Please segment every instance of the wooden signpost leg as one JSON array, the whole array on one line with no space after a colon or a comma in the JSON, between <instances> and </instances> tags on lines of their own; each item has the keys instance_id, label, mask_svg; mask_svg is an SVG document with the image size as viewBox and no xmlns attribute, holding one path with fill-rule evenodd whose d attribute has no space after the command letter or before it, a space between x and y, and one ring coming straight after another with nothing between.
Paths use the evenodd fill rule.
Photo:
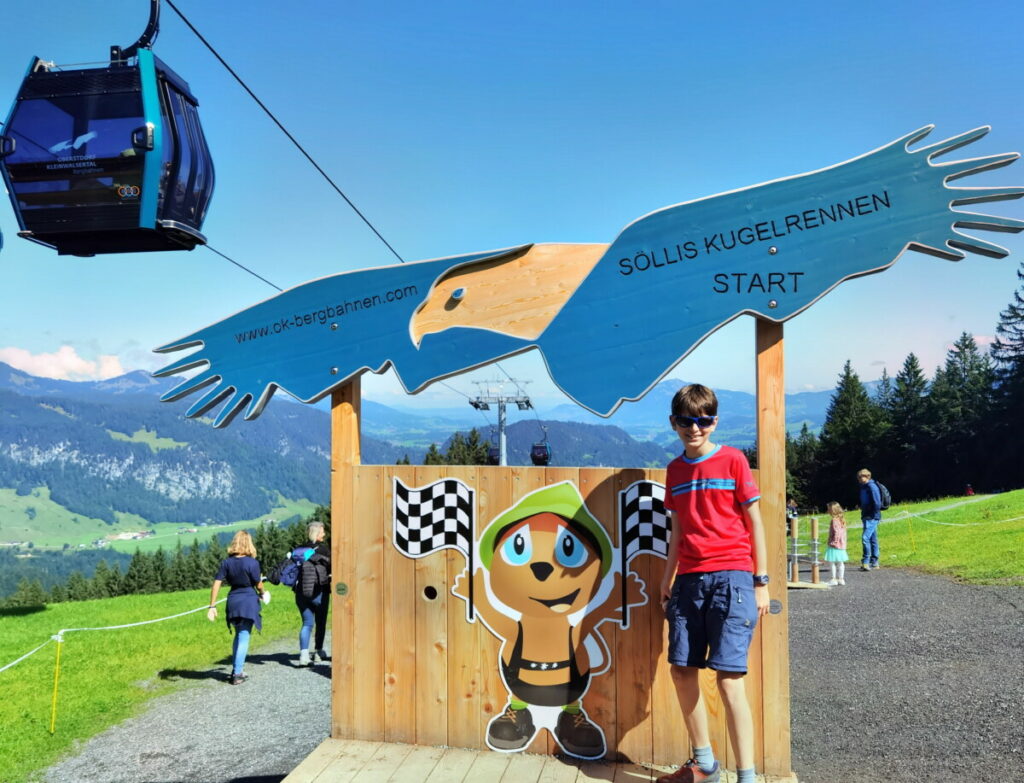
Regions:
<instances>
[{"instance_id":1,"label":"wooden signpost leg","mask_svg":"<svg viewBox=\"0 0 1024 783\"><path fill-rule=\"evenodd\" d=\"M349 739L355 737L356 725L354 697L355 668L356 664L354 606L349 592L356 582L356 569L353 525L354 507L354 466L360 465L360 417L361 389L360 378L356 378L332 393L331 420L331 515L333 612L332 617L332 707L331 736L338 739Z\"/></svg>"},{"instance_id":2,"label":"wooden signpost leg","mask_svg":"<svg viewBox=\"0 0 1024 783\"><path fill-rule=\"evenodd\" d=\"M757 410L757 454L761 495L760 507L765 529L772 599L781 603L781 613L768 615L761 624L764 748L764 773L786 776L792 775L788 627L788 604L786 592L785 483L785 422L783 324L756 319Z\"/></svg>"}]
</instances>

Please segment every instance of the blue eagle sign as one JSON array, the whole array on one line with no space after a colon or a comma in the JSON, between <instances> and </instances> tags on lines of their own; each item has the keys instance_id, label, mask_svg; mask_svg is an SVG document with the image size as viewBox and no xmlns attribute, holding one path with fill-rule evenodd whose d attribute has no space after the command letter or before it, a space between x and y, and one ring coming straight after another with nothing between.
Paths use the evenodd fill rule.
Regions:
<instances>
[{"instance_id":1,"label":"blue eagle sign","mask_svg":"<svg viewBox=\"0 0 1024 783\"><path fill-rule=\"evenodd\" d=\"M959 230L1013 232L1024 230L1024 221L955 209L1024 195L1023 187L958 187L952 181L1013 163L1017 152L941 163L935 160L986 135L987 126L932 145L910 149L932 131L930 125L855 159L828 168L659 209L628 224L610 245L532 245L340 274L301 284L221 321L155 349L164 353L199 348L155 373L159 376L200 370L162 398L170 401L205 390L186 415L199 417L221 404L214 426L225 426L239 414L255 419L278 387L307 403L317 401L359 373L392 368L410 394L432 382L530 349L540 350L554 382L577 403L607 417L624 401L639 399L705 338L743 313L782 323L801 312L845 280L885 270L908 248L956 262L969 252L1002 259L1009 251Z\"/></svg>"}]
</instances>

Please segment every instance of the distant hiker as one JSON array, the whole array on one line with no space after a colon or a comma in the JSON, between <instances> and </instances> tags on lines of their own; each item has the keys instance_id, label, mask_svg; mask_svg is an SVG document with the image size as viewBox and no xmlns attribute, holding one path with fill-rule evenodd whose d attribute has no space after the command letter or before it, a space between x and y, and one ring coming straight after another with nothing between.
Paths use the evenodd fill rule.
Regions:
<instances>
[{"instance_id":1,"label":"distant hiker","mask_svg":"<svg viewBox=\"0 0 1024 783\"><path fill-rule=\"evenodd\" d=\"M301 615L302 624L299 636L299 666L309 666L317 660L326 661L330 659L323 647L325 638L330 597L331 560L329 548L323 542L326 534L323 523L314 521L307 526L308 543L304 546L315 551L306 559L294 588L296 605ZM310 652L310 636L314 635L315 653Z\"/></svg>"},{"instance_id":2,"label":"distant hiker","mask_svg":"<svg viewBox=\"0 0 1024 783\"><path fill-rule=\"evenodd\" d=\"M269 602L269 593L265 593L255 547L249 533L243 530L236 533L227 549L228 555L221 563L212 585L209 607L207 617L213 623L217 616L216 600L221 586L225 581L231 588L226 604L225 617L229 630L234 630L234 639L232 648L233 664L230 683L237 686L248 678L243 672L253 626L261 631L261 598L264 603Z\"/></svg>"},{"instance_id":3,"label":"distant hiker","mask_svg":"<svg viewBox=\"0 0 1024 783\"><path fill-rule=\"evenodd\" d=\"M973 489L972 485L968 483L965 488L965 495L967 496L971 496L975 495L975 491Z\"/></svg>"},{"instance_id":4,"label":"distant hiker","mask_svg":"<svg viewBox=\"0 0 1024 783\"><path fill-rule=\"evenodd\" d=\"M872 480L870 471L862 468L857 474L857 478L860 483L859 494L859 504L863 526L862 537L862 559L860 571L868 571L879 568L879 547L877 529L881 519L882 499L877 484Z\"/></svg>"},{"instance_id":5,"label":"distant hiker","mask_svg":"<svg viewBox=\"0 0 1024 783\"><path fill-rule=\"evenodd\" d=\"M786 508L786 536L788 539L791 535L791 526L793 521L799 518L798 506L794 498L789 496Z\"/></svg>"},{"instance_id":6,"label":"distant hiker","mask_svg":"<svg viewBox=\"0 0 1024 783\"><path fill-rule=\"evenodd\" d=\"M824 560L830 564L831 572L830 586L845 586L845 564L849 558L847 552L847 530L843 507L838 503L833 501L827 504L827 510L831 517L827 547Z\"/></svg>"}]
</instances>

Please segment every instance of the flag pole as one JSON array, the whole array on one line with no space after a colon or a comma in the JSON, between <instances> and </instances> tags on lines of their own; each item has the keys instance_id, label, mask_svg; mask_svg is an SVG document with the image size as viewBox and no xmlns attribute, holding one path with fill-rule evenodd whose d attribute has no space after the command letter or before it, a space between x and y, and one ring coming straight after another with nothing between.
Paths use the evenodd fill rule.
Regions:
<instances>
[{"instance_id":1,"label":"flag pole","mask_svg":"<svg viewBox=\"0 0 1024 783\"><path fill-rule=\"evenodd\" d=\"M628 564L626 558L626 531L625 527L626 521L625 515L623 512L623 497L620 492L618 500L619 532L619 542L621 573L621 588L622 620L621 627L626 630L629 626L629 607L627 595L627 570Z\"/></svg>"}]
</instances>

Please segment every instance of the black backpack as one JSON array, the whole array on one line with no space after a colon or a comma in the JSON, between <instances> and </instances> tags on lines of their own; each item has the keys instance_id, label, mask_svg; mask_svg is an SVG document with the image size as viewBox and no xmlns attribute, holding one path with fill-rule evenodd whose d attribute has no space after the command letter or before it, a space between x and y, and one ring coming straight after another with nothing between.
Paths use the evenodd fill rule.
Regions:
<instances>
[{"instance_id":1,"label":"black backpack","mask_svg":"<svg viewBox=\"0 0 1024 783\"><path fill-rule=\"evenodd\" d=\"M875 480L876 486L879 492L880 500L880 510L885 510L890 508L892 501L891 495L888 489L879 481Z\"/></svg>"}]
</instances>

